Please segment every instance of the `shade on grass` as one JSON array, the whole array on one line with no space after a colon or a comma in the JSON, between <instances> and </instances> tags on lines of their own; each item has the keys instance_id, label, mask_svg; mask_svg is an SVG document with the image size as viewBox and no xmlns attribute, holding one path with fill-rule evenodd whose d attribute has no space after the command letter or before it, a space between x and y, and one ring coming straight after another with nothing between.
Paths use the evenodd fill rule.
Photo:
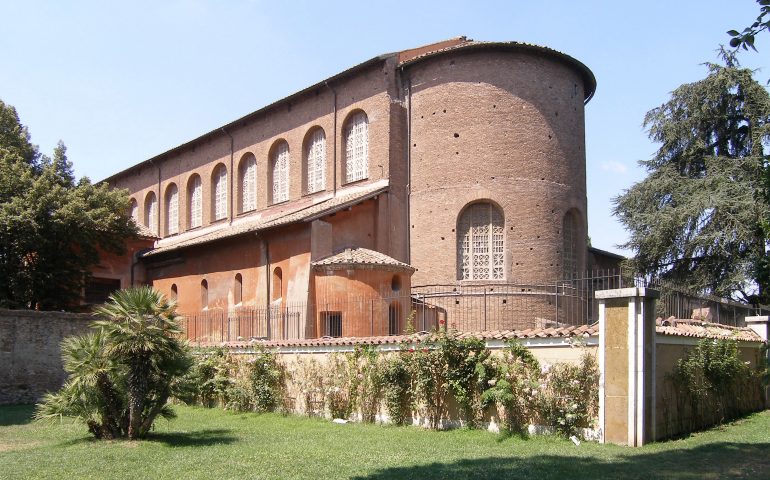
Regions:
<instances>
[{"instance_id":1,"label":"shade on grass","mask_svg":"<svg viewBox=\"0 0 770 480\"><path fill-rule=\"evenodd\" d=\"M457 430L446 432L428 431L416 428L352 424L340 425L317 419L274 415L236 414L214 409L176 407L180 417L170 422L160 420L146 441L93 441L82 425L69 422L43 424L30 422L32 407L0 407L0 478L142 478L173 479L213 478L217 479L354 478L388 479L531 478L577 479L612 478L634 479L661 478L770 478L770 412L763 412L731 425L680 440L654 444L637 449L583 442L579 447L557 437L505 438L482 431Z\"/></svg>"}]
</instances>

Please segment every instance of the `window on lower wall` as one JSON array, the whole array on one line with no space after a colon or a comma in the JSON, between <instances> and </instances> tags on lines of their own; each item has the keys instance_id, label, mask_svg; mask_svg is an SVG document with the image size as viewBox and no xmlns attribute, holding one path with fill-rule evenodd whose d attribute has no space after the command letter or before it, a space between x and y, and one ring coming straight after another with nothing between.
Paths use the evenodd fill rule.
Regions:
<instances>
[{"instance_id":1,"label":"window on lower wall","mask_svg":"<svg viewBox=\"0 0 770 480\"><path fill-rule=\"evenodd\" d=\"M342 337L342 312L336 311L324 312L321 313L323 325L324 336L333 337Z\"/></svg>"},{"instance_id":2,"label":"window on lower wall","mask_svg":"<svg viewBox=\"0 0 770 480\"><path fill-rule=\"evenodd\" d=\"M400 304L396 301L390 304L389 307L388 335L398 335L400 332Z\"/></svg>"},{"instance_id":3,"label":"window on lower wall","mask_svg":"<svg viewBox=\"0 0 770 480\"><path fill-rule=\"evenodd\" d=\"M87 283L84 290L84 301L88 304L101 304L106 302L111 294L121 288L121 283L119 279L114 279L93 277Z\"/></svg>"}]
</instances>

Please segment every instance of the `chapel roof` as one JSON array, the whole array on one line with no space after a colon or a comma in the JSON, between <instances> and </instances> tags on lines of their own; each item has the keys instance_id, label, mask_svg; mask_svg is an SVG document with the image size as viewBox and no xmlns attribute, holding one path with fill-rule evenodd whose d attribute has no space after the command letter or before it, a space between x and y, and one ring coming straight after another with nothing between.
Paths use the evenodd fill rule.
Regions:
<instances>
[{"instance_id":1,"label":"chapel roof","mask_svg":"<svg viewBox=\"0 0 770 480\"><path fill-rule=\"evenodd\" d=\"M382 253L364 248L358 247L352 247L314 262L311 264L317 268L321 268L332 269L354 267L385 267L406 270L412 272L416 269L411 266Z\"/></svg>"}]
</instances>

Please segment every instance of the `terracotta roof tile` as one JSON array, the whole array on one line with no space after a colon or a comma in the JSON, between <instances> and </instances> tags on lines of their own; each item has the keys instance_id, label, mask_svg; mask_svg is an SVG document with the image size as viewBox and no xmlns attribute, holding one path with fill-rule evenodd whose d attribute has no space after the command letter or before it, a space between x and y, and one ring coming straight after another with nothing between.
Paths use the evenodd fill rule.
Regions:
<instances>
[{"instance_id":1,"label":"terracotta roof tile","mask_svg":"<svg viewBox=\"0 0 770 480\"><path fill-rule=\"evenodd\" d=\"M686 319L676 319L670 318L665 321L657 318L656 332L660 334L698 338L729 339L733 339L743 341L757 342L762 341L758 334L751 329L746 327L739 327L719 324L696 320Z\"/></svg>"},{"instance_id":2,"label":"terracotta roof tile","mask_svg":"<svg viewBox=\"0 0 770 480\"><path fill-rule=\"evenodd\" d=\"M254 232L302 221L311 221L321 216L335 212L374 197L388 190L387 183L379 182L365 188L356 190L344 195L333 197L312 205L300 204L289 210L283 210L270 217L245 218L231 225L223 224L213 231L209 230L195 237L183 236L173 238L161 243L154 249L144 254L143 257L149 257L163 253L235 236Z\"/></svg>"},{"instance_id":3,"label":"terracotta roof tile","mask_svg":"<svg viewBox=\"0 0 770 480\"><path fill-rule=\"evenodd\" d=\"M384 266L412 271L416 270L411 266L382 253L364 248L356 247L352 248L348 248L343 251L311 263L315 267L319 267L336 268L354 266Z\"/></svg>"}]
</instances>

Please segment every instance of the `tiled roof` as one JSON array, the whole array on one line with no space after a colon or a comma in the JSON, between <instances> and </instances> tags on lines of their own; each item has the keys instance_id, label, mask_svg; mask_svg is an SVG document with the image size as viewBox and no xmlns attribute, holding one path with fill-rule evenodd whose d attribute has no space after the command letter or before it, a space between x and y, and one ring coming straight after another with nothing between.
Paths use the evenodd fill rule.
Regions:
<instances>
[{"instance_id":1,"label":"tiled roof","mask_svg":"<svg viewBox=\"0 0 770 480\"><path fill-rule=\"evenodd\" d=\"M139 222L134 222L137 228L137 232L140 237L146 238L155 239L159 238L157 234L156 234L146 226Z\"/></svg>"},{"instance_id":2,"label":"tiled roof","mask_svg":"<svg viewBox=\"0 0 770 480\"><path fill-rule=\"evenodd\" d=\"M282 340L264 341L257 340L249 342L232 342L228 344L233 348L247 348L259 345L267 348L282 347L344 346L363 345L379 345L407 343L425 343L435 339L435 333L422 332L411 335L380 336L362 337L330 337L311 339ZM504 330L480 332L458 332L458 339L473 337L485 340L531 339L544 338L585 338L598 334L598 325L583 325L552 328L537 328L522 330Z\"/></svg>"},{"instance_id":3,"label":"tiled roof","mask_svg":"<svg viewBox=\"0 0 770 480\"><path fill-rule=\"evenodd\" d=\"M365 188L355 190L348 194L330 198L312 205L301 204L289 210L283 210L266 218L261 216L253 219L245 218L231 225L224 223L215 230L206 232L196 237L183 236L171 239L168 243L162 243L156 248L144 254L143 257L148 257L217 240L223 239L302 221L311 221L324 215L330 214L374 197L388 190L387 183L378 182Z\"/></svg>"},{"instance_id":4,"label":"tiled roof","mask_svg":"<svg viewBox=\"0 0 770 480\"><path fill-rule=\"evenodd\" d=\"M412 271L416 270L411 266L382 253L364 248L355 247L353 248L348 248L343 251L311 263L315 267L324 267L332 269L353 266L381 266Z\"/></svg>"},{"instance_id":5,"label":"tiled roof","mask_svg":"<svg viewBox=\"0 0 770 480\"><path fill-rule=\"evenodd\" d=\"M229 347L236 349L248 349L257 346L268 348L319 347L339 347L361 345L397 345L403 343L426 343L435 339L435 333L421 332L410 335L355 337L326 337L310 339L276 340L269 341L261 340L230 342ZM547 328L533 328L521 330L503 330L476 332L457 332L458 339L473 337L485 340L504 340L516 339L520 340L552 338L588 338L598 335L599 329L598 324L591 325L569 326ZM721 338L752 342L761 342L759 336L750 329L688 320L679 321L672 325L661 325L660 318L656 330L657 334L697 338Z\"/></svg>"},{"instance_id":6,"label":"tiled roof","mask_svg":"<svg viewBox=\"0 0 770 480\"><path fill-rule=\"evenodd\" d=\"M688 319L682 320L671 318L664 320L659 318L656 322L656 332L659 334L688 337L722 339L731 339L756 342L762 341L758 334L751 329L746 327L738 327Z\"/></svg>"}]
</instances>

